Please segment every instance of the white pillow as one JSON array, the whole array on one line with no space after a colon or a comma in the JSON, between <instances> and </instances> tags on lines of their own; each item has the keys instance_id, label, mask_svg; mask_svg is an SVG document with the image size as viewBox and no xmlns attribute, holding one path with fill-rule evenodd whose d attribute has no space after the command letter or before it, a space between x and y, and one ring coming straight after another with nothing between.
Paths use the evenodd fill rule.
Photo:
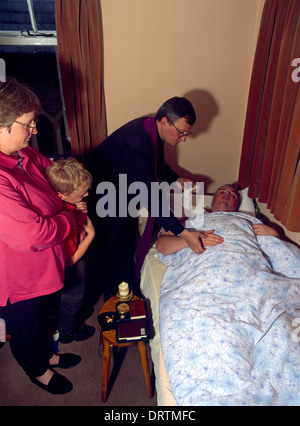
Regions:
<instances>
[{"instance_id":1,"label":"white pillow","mask_svg":"<svg viewBox=\"0 0 300 426\"><path fill-rule=\"evenodd\" d=\"M240 212L245 213L251 215L255 217L255 208L254 203L252 199L248 197L248 188L243 189L245 190L240 191L241 203L239 210ZM194 216L195 213L198 214L203 211L203 207L210 209L213 198L213 195L204 195L204 206L202 206L202 201L198 207L194 201L194 193L192 202L193 206L192 212L187 209L184 210L185 216L190 217ZM148 213L147 209L143 207L140 212L139 215L140 233L142 233L145 227L146 221L147 221ZM174 197L172 193L170 198L171 202L171 209L174 210ZM179 197L178 203L182 205L182 194L178 194L174 196Z\"/></svg>"},{"instance_id":2,"label":"white pillow","mask_svg":"<svg viewBox=\"0 0 300 426\"><path fill-rule=\"evenodd\" d=\"M255 217L255 208L254 201L253 199L248 197L248 187L243 190L239 191L240 192L241 200L241 204L239 210L240 212L245 213L251 215Z\"/></svg>"}]
</instances>

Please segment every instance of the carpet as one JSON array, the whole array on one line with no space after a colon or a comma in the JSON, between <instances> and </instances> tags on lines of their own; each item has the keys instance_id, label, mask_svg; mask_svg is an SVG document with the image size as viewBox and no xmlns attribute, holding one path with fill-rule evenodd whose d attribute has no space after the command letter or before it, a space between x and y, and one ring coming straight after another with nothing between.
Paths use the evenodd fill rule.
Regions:
<instances>
[{"instance_id":1,"label":"carpet","mask_svg":"<svg viewBox=\"0 0 300 426\"><path fill-rule=\"evenodd\" d=\"M110 368L109 392L107 400L104 404L101 400L102 368L102 345L100 348L100 334L97 321L97 316L103 303L101 296L95 306L94 314L85 323L96 326L96 333L89 339L83 342L72 342L68 344L59 344L59 352L64 353L68 352L77 354L82 357L81 363L73 369L67 370L56 370L66 376L73 384L73 389L70 393L63 395L51 395L33 384L13 357L8 343L4 344L0 349L0 406L101 406L105 407L116 406L156 406L157 402L155 391L152 398L147 397L146 387L137 346L126 347L112 353ZM147 349L150 371L153 371L149 345ZM153 389L155 389L153 377Z\"/></svg>"}]
</instances>

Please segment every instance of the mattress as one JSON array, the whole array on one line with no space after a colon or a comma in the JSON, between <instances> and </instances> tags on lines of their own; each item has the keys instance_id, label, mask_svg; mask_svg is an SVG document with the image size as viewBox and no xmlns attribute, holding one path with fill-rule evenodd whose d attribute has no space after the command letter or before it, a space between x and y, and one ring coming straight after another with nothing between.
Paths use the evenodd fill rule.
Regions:
<instances>
[{"instance_id":1,"label":"mattress","mask_svg":"<svg viewBox=\"0 0 300 426\"><path fill-rule=\"evenodd\" d=\"M159 332L159 299L161 282L166 269L166 266L155 256L156 252L154 245L150 250L145 260L141 273L141 290L146 300L150 303L151 313L150 317L152 321L153 331L153 336L150 341L151 355L154 366L155 378L157 397L157 404L160 406L175 406L176 404L169 382L165 366L161 348Z\"/></svg>"}]
</instances>

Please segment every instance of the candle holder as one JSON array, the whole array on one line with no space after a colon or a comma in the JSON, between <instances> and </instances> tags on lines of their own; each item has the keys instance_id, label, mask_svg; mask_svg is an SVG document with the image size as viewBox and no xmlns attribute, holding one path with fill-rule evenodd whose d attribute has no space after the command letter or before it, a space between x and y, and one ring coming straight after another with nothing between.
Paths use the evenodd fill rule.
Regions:
<instances>
[{"instance_id":1,"label":"candle holder","mask_svg":"<svg viewBox=\"0 0 300 426\"><path fill-rule=\"evenodd\" d=\"M119 284L118 289L117 296L117 300L126 302L130 300L133 296L133 292L129 289L129 287L128 283L124 282L123 282Z\"/></svg>"}]
</instances>

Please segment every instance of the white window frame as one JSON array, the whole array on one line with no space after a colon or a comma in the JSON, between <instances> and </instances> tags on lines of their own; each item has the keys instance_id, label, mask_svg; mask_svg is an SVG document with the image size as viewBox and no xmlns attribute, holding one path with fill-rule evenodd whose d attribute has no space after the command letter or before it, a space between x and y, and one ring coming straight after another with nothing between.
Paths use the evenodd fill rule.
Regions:
<instances>
[{"instance_id":1,"label":"white window frame","mask_svg":"<svg viewBox=\"0 0 300 426\"><path fill-rule=\"evenodd\" d=\"M18 31L0 31L0 46L57 46L57 42L56 31L51 31L50 36L48 31L41 31L37 34L33 33L33 34L30 33L26 34L23 30L22 32Z\"/></svg>"},{"instance_id":2,"label":"white window frame","mask_svg":"<svg viewBox=\"0 0 300 426\"><path fill-rule=\"evenodd\" d=\"M27 30L25 31L0 31L0 46L51 46L55 47L56 58L57 56L57 36L56 31L37 31L37 26L35 16L34 8L32 0L27 0L28 12L29 12L32 29L32 31ZM57 61L57 65L59 80L60 89L62 101L64 121L67 141L71 142L68 125L67 122L65 105L62 87L60 70L58 60ZM63 154L63 150L61 140L57 136L57 150L59 154ZM33 144L38 150L37 144L37 140L33 140ZM54 130L57 132L57 129Z\"/></svg>"},{"instance_id":3,"label":"white window frame","mask_svg":"<svg viewBox=\"0 0 300 426\"><path fill-rule=\"evenodd\" d=\"M32 0L27 0L28 11L30 18L32 28L32 32L28 31L0 31L0 45L7 46L57 46L57 42L56 31L37 31L37 26L36 22L34 9Z\"/></svg>"}]
</instances>

